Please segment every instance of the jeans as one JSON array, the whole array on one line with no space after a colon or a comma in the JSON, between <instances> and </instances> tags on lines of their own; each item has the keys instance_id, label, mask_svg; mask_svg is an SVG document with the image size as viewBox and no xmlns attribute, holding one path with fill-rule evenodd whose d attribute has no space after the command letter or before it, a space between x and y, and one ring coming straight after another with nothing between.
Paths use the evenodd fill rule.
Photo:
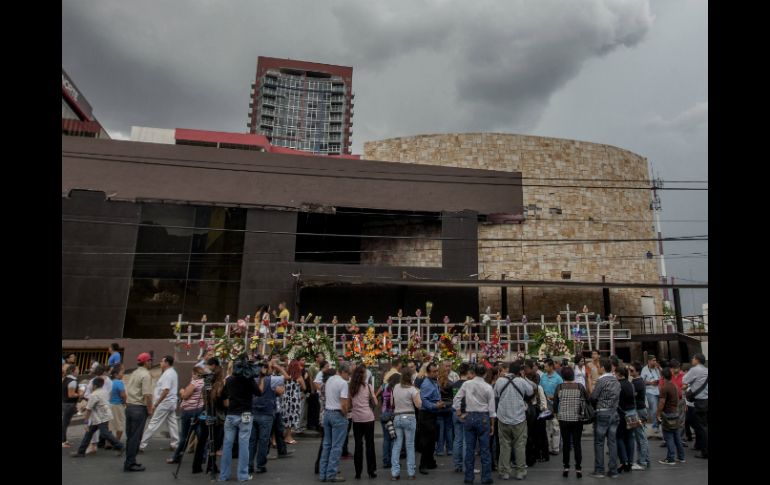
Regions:
<instances>
[{"instance_id":1,"label":"jeans","mask_svg":"<svg viewBox=\"0 0 770 485\"><path fill-rule=\"evenodd\" d=\"M221 459L220 464L220 472L219 481L225 481L229 480L231 473L232 450L237 430L238 436L238 454L237 477L238 481L245 481L249 479L248 469L249 447L249 441L252 428L252 423L243 423L241 415L227 415L225 420L224 429L224 439Z\"/></svg>"},{"instance_id":2,"label":"jeans","mask_svg":"<svg viewBox=\"0 0 770 485\"><path fill-rule=\"evenodd\" d=\"M478 440L480 451L482 470L481 479L482 483L492 483L492 464L489 435L490 427L490 420L488 412L472 412L467 414L464 424L465 440L465 461L464 478L466 483L472 483L474 479L474 468L476 444Z\"/></svg>"},{"instance_id":3,"label":"jeans","mask_svg":"<svg viewBox=\"0 0 770 485\"><path fill-rule=\"evenodd\" d=\"M253 414L252 430L249 442L249 465L250 473L255 469L266 469L267 457L270 445L270 437L274 422L274 414Z\"/></svg>"},{"instance_id":4,"label":"jeans","mask_svg":"<svg viewBox=\"0 0 770 485\"><path fill-rule=\"evenodd\" d=\"M527 425L526 420L516 425L509 425L502 422L498 421L499 438L500 448L500 457L498 463L498 471L502 474L510 474L512 470L510 465L511 459L511 450L514 449L515 458L516 462L515 471L520 474L525 472L525 458L527 435Z\"/></svg>"},{"instance_id":5,"label":"jeans","mask_svg":"<svg viewBox=\"0 0 770 485\"><path fill-rule=\"evenodd\" d=\"M128 468L132 465L136 464L136 456L138 452L145 424L148 416L147 407L142 405L128 404L126 408L126 441L124 469Z\"/></svg>"},{"instance_id":6,"label":"jeans","mask_svg":"<svg viewBox=\"0 0 770 485\"><path fill-rule=\"evenodd\" d=\"M90 425L84 436L78 449L78 454L84 454L94 434L99 431L101 436L115 448L113 449L119 450L123 448L123 446L108 429L108 422L104 422L97 425Z\"/></svg>"},{"instance_id":7,"label":"jeans","mask_svg":"<svg viewBox=\"0 0 770 485\"><path fill-rule=\"evenodd\" d=\"M394 425L396 433L396 439L391 454L391 476L396 477L400 476L400 455L402 447L405 443L406 450L407 472L410 477L415 476L416 471L415 448L416 417L412 414L399 414L394 417Z\"/></svg>"},{"instance_id":8,"label":"jeans","mask_svg":"<svg viewBox=\"0 0 770 485\"><path fill-rule=\"evenodd\" d=\"M646 409L641 410L637 410L639 417L643 424L640 426L632 430L635 442L636 442L637 458L636 462L642 466L649 466L650 463L649 458L649 444L646 435L646 423L648 419Z\"/></svg>"},{"instance_id":9,"label":"jeans","mask_svg":"<svg viewBox=\"0 0 770 485\"><path fill-rule=\"evenodd\" d=\"M387 468L391 467L391 455L394 442L391 438L386 426L386 422L390 417L392 420L393 414L391 413L383 413L381 416L381 423L383 435L383 447L382 451L383 461L383 467Z\"/></svg>"},{"instance_id":10,"label":"jeans","mask_svg":"<svg viewBox=\"0 0 770 485\"><path fill-rule=\"evenodd\" d=\"M675 458L675 453L678 460L685 460L684 448L681 439L680 429L669 431L663 428L662 432L667 448L667 454L666 459L672 462Z\"/></svg>"},{"instance_id":11,"label":"jeans","mask_svg":"<svg viewBox=\"0 0 770 485\"><path fill-rule=\"evenodd\" d=\"M322 480L330 480L336 477L339 467L343 443L347 435L348 421L346 417L339 411L335 411L325 410L323 422L324 426L323 448L319 468L319 478Z\"/></svg>"},{"instance_id":12,"label":"jeans","mask_svg":"<svg viewBox=\"0 0 770 485\"><path fill-rule=\"evenodd\" d=\"M626 426L625 417L621 418L619 416L619 421L616 434L617 448L619 461L621 465L630 465L633 463L634 453L634 442L635 440L633 430L629 430Z\"/></svg>"},{"instance_id":13,"label":"jeans","mask_svg":"<svg viewBox=\"0 0 770 485\"><path fill-rule=\"evenodd\" d=\"M433 412L425 410L420 410L419 414L420 424L420 450L421 456L419 466L420 469L434 467L436 464L434 453L437 436L437 427L436 422L437 414Z\"/></svg>"},{"instance_id":14,"label":"jeans","mask_svg":"<svg viewBox=\"0 0 770 485\"><path fill-rule=\"evenodd\" d=\"M596 412L596 420L594 423L594 441L595 463L595 473L600 474L604 474L604 443L606 438L610 454L608 474L613 475L617 474L617 453L616 432L619 419L616 409Z\"/></svg>"},{"instance_id":15,"label":"jeans","mask_svg":"<svg viewBox=\"0 0 770 485\"><path fill-rule=\"evenodd\" d=\"M570 467L570 452L574 448L575 466L575 470L582 470L582 450L581 441L583 426L582 422L575 422L559 421L563 447L563 466L565 470Z\"/></svg>"},{"instance_id":16,"label":"jeans","mask_svg":"<svg viewBox=\"0 0 770 485\"><path fill-rule=\"evenodd\" d=\"M435 448L438 455L445 452L448 454L453 451L453 443L454 439L453 432L453 418L452 420L453 413L437 414L438 436L437 443Z\"/></svg>"},{"instance_id":17,"label":"jeans","mask_svg":"<svg viewBox=\"0 0 770 485\"><path fill-rule=\"evenodd\" d=\"M198 423L198 419L203 410L199 409L197 410L191 410L183 411L180 418L181 424L181 432L178 445L172 459L175 461L179 461L183 455L187 446L190 433L195 432L200 444L195 447L205 445L200 442L200 427L206 424Z\"/></svg>"},{"instance_id":18,"label":"jeans","mask_svg":"<svg viewBox=\"0 0 770 485\"><path fill-rule=\"evenodd\" d=\"M464 424L453 412L452 416L453 424L453 434L454 438L453 447L453 464L455 469L463 470L464 452Z\"/></svg>"},{"instance_id":19,"label":"jeans","mask_svg":"<svg viewBox=\"0 0 770 485\"><path fill-rule=\"evenodd\" d=\"M71 421L73 416L77 413L76 403L62 403L62 443L67 441L66 433Z\"/></svg>"},{"instance_id":20,"label":"jeans","mask_svg":"<svg viewBox=\"0 0 770 485\"><path fill-rule=\"evenodd\" d=\"M373 475L376 471L376 458L374 446L374 431L375 421L367 422L353 422L353 429L355 446L354 457L354 465L356 476L360 476L362 471L364 454L364 440L366 450L365 450L367 469L368 475Z\"/></svg>"},{"instance_id":21,"label":"jeans","mask_svg":"<svg viewBox=\"0 0 770 485\"><path fill-rule=\"evenodd\" d=\"M658 407L659 399L659 395L654 395L648 392L647 391L646 396L648 406L647 409L648 416L656 416ZM653 429L658 429L658 425L657 420L653 419L652 424Z\"/></svg>"},{"instance_id":22,"label":"jeans","mask_svg":"<svg viewBox=\"0 0 770 485\"><path fill-rule=\"evenodd\" d=\"M703 455L708 456L708 399L695 401L695 421L693 424L694 430L696 434L696 441Z\"/></svg>"},{"instance_id":23,"label":"jeans","mask_svg":"<svg viewBox=\"0 0 770 485\"><path fill-rule=\"evenodd\" d=\"M275 437L276 446L278 455L287 455L287 449L286 444L284 438L284 431L283 418L281 412L276 412L274 416L272 431Z\"/></svg>"}]
</instances>

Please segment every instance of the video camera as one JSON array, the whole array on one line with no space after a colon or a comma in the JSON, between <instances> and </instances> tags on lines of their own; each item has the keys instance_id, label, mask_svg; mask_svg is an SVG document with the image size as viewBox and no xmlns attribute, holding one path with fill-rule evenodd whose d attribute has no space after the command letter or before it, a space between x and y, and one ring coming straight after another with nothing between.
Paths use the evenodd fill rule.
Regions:
<instances>
[{"instance_id":1,"label":"video camera","mask_svg":"<svg viewBox=\"0 0 770 485\"><path fill-rule=\"evenodd\" d=\"M265 365L265 363L261 361L250 361L245 358L240 358L234 362L233 369L233 376L240 376L249 379L253 379L259 377L261 370Z\"/></svg>"}]
</instances>

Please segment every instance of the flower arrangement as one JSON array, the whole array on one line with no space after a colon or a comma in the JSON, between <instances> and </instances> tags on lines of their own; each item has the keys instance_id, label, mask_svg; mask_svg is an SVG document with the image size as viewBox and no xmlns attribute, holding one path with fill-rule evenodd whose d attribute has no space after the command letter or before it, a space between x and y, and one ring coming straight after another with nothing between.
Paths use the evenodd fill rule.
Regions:
<instances>
[{"instance_id":1,"label":"flower arrangement","mask_svg":"<svg viewBox=\"0 0 770 485\"><path fill-rule=\"evenodd\" d=\"M507 344L500 344L500 335L496 329L492 334L490 338L490 342L485 343L482 348L482 351L486 354L489 361L496 361L504 359Z\"/></svg>"},{"instance_id":2,"label":"flower arrangement","mask_svg":"<svg viewBox=\"0 0 770 485\"><path fill-rule=\"evenodd\" d=\"M452 361L452 367L456 370L462 362L462 358L460 357L452 335L448 333L440 334L438 341L438 351L434 357L437 362L448 360Z\"/></svg>"},{"instance_id":3,"label":"flower arrangement","mask_svg":"<svg viewBox=\"0 0 770 485\"><path fill-rule=\"evenodd\" d=\"M538 359L543 359L555 356L561 356L570 359L574 356L574 343L571 341L566 341L558 329L548 327L543 330L534 334L533 337L534 342L530 347L532 353L536 352Z\"/></svg>"},{"instance_id":4,"label":"flower arrangement","mask_svg":"<svg viewBox=\"0 0 770 485\"><path fill-rule=\"evenodd\" d=\"M353 360L358 361L362 359L362 355L364 348L363 339L361 333L354 333L351 337L349 341L346 341L345 346L345 355L346 360Z\"/></svg>"},{"instance_id":5,"label":"flower arrangement","mask_svg":"<svg viewBox=\"0 0 770 485\"><path fill-rule=\"evenodd\" d=\"M416 360L422 362L426 355L427 355L427 351L421 348L420 345L421 338L417 331L413 331L410 337L406 347L406 353L402 355L402 360L405 362L411 360Z\"/></svg>"},{"instance_id":6,"label":"flower arrangement","mask_svg":"<svg viewBox=\"0 0 770 485\"><path fill-rule=\"evenodd\" d=\"M290 360L304 358L312 360L318 352L322 353L326 361L331 362L336 362L336 355L333 343L328 335L322 332L315 330L307 330L304 332L298 332L291 335L288 339L286 348L288 349L287 355Z\"/></svg>"},{"instance_id":7,"label":"flower arrangement","mask_svg":"<svg viewBox=\"0 0 770 485\"><path fill-rule=\"evenodd\" d=\"M363 343L362 362L368 367L374 365L382 353L382 349L376 345L375 327L371 326L367 330L363 338Z\"/></svg>"},{"instance_id":8,"label":"flower arrangement","mask_svg":"<svg viewBox=\"0 0 770 485\"><path fill-rule=\"evenodd\" d=\"M381 351L378 355L379 359L388 359L392 358L394 354L392 349L393 345L392 341L391 341L389 332L386 331L376 337L375 343L375 347Z\"/></svg>"}]
</instances>

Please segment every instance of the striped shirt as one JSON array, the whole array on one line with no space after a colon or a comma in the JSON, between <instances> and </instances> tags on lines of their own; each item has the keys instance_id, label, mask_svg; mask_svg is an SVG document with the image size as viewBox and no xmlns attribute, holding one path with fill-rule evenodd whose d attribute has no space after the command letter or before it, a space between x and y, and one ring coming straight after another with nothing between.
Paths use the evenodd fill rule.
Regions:
<instances>
[{"instance_id":1,"label":"striped shirt","mask_svg":"<svg viewBox=\"0 0 770 485\"><path fill-rule=\"evenodd\" d=\"M202 395L204 381L201 377L201 379L194 379L190 382L194 387L193 391L190 397L186 399L181 402L181 409L185 411L202 409L204 406Z\"/></svg>"},{"instance_id":2,"label":"striped shirt","mask_svg":"<svg viewBox=\"0 0 770 485\"><path fill-rule=\"evenodd\" d=\"M621 389L620 384L616 377L611 373L603 373L594 384L594 388L590 397L591 401L596 402L596 410L610 410L615 411L618 406Z\"/></svg>"}]
</instances>

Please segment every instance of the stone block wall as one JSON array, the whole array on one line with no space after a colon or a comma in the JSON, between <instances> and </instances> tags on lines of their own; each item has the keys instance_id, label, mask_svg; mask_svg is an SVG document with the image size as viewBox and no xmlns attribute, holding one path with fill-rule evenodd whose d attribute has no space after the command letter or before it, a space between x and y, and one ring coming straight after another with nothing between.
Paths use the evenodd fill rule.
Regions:
<instances>
[{"instance_id":1,"label":"stone block wall","mask_svg":"<svg viewBox=\"0 0 770 485\"><path fill-rule=\"evenodd\" d=\"M507 279L540 280L561 280L563 272L570 272L572 281L602 281L602 275L609 282L658 282L658 260L645 258L647 251L658 254L655 241L611 243L607 242L575 243L543 241L549 239L588 239L593 240L654 238L653 214L650 208L651 192L641 187L650 187L646 159L629 151L606 145L571 140L495 133L424 135L365 142L363 159L507 171L522 172L526 221L521 224L480 224L479 229L479 278L499 279L503 273ZM531 321L543 313L549 321L567 304L576 309L587 305L590 311L602 311L602 289L524 288L524 309ZM612 313L624 315L640 315L642 294L655 296L657 313L662 313L662 291L619 289L611 291ZM479 293L479 308L500 309L501 291L496 288L480 288ZM521 289L508 290L509 315L513 318L521 318ZM516 241L496 241L487 239L508 238ZM619 187L626 190L599 188L594 187Z\"/></svg>"}]
</instances>

